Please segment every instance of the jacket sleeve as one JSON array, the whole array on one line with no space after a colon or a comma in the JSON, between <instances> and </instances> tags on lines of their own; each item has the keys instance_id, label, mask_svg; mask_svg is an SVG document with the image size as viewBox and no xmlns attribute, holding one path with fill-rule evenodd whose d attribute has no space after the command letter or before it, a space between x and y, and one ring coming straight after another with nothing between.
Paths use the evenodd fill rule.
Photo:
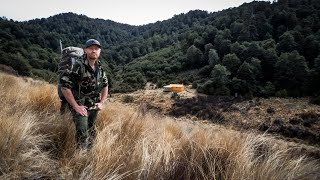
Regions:
<instances>
[{"instance_id":1,"label":"jacket sleeve","mask_svg":"<svg viewBox=\"0 0 320 180\"><path fill-rule=\"evenodd\" d=\"M81 77L81 66L79 64L75 64L73 68L71 70L67 71L65 71L62 75L60 79L60 82L61 86L66 88L71 89L76 86L79 81Z\"/></svg>"}]
</instances>

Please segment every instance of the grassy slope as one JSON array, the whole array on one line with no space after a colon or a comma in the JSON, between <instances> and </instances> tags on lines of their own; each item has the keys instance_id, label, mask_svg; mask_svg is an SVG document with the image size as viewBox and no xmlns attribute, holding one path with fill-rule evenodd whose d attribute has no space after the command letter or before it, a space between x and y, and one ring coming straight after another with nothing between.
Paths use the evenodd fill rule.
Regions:
<instances>
[{"instance_id":1,"label":"grassy slope","mask_svg":"<svg viewBox=\"0 0 320 180\"><path fill-rule=\"evenodd\" d=\"M116 102L108 103L103 111L99 115L97 123L98 132L96 141L91 151L86 152L75 149L74 134L74 127L69 115L60 116L58 111L59 103L55 86L43 82L39 82L29 79L24 79L0 73L0 95L1 99L0 110L0 179L36 179L40 178L57 179L280 179L320 179L320 165L318 161L306 158L302 155L292 155L293 147L289 147L286 142L277 141L271 137L254 133L246 133L235 131L217 126L208 126L196 123L190 123L186 121L175 121L167 117L162 117L139 111L132 107Z\"/></svg>"}]
</instances>

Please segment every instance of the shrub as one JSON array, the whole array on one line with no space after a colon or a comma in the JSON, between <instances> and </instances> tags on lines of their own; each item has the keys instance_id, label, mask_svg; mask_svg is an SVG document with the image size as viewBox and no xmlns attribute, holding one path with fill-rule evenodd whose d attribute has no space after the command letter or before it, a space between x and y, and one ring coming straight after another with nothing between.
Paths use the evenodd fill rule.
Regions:
<instances>
[{"instance_id":1,"label":"shrub","mask_svg":"<svg viewBox=\"0 0 320 180\"><path fill-rule=\"evenodd\" d=\"M215 93L213 94L217 95L226 96L230 96L230 91L226 86L222 86L220 87L216 89L215 88Z\"/></svg>"},{"instance_id":2,"label":"shrub","mask_svg":"<svg viewBox=\"0 0 320 180\"><path fill-rule=\"evenodd\" d=\"M127 103L132 103L134 101L134 97L129 95L125 95L124 97L123 95L122 102Z\"/></svg>"},{"instance_id":3,"label":"shrub","mask_svg":"<svg viewBox=\"0 0 320 180\"><path fill-rule=\"evenodd\" d=\"M275 95L278 97L282 97L283 98L287 97L287 90L283 89L278 91L277 91Z\"/></svg>"}]
</instances>

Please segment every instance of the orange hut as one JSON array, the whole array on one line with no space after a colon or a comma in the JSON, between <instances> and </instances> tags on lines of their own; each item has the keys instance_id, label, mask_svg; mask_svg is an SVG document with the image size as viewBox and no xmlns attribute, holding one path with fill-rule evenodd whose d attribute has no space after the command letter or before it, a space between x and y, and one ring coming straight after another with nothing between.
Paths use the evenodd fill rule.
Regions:
<instances>
[{"instance_id":1,"label":"orange hut","mask_svg":"<svg viewBox=\"0 0 320 180\"><path fill-rule=\"evenodd\" d=\"M171 84L164 86L164 91L168 91L181 92L185 90L185 88L183 84Z\"/></svg>"}]
</instances>

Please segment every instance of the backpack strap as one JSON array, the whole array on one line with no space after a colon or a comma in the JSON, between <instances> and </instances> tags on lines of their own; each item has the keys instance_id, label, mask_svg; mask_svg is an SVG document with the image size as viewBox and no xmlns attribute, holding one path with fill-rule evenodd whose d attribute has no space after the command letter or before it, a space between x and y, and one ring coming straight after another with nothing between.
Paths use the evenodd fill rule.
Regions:
<instances>
[{"instance_id":1,"label":"backpack strap","mask_svg":"<svg viewBox=\"0 0 320 180\"><path fill-rule=\"evenodd\" d=\"M76 61L79 63L80 67L80 79L78 81L78 94L79 92L78 96L80 100L81 98L81 87L80 83L83 78L85 71L86 65L85 67L84 63L86 56L84 53L84 55Z\"/></svg>"},{"instance_id":2,"label":"backpack strap","mask_svg":"<svg viewBox=\"0 0 320 180\"><path fill-rule=\"evenodd\" d=\"M96 76L96 85L95 83L96 90L95 94L99 95L101 90L103 90L99 87L101 87L102 80L104 75L104 69L102 67L100 62L98 62L98 67L96 71L95 78Z\"/></svg>"},{"instance_id":3,"label":"backpack strap","mask_svg":"<svg viewBox=\"0 0 320 180\"><path fill-rule=\"evenodd\" d=\"M96 83L95 84L97 88L98 86L98 84L100 80L101 76L102 71L101 73L102 70L99 64L98 67L96 70L95 75L96 79Z\"/></svg>"}]
</instances>

